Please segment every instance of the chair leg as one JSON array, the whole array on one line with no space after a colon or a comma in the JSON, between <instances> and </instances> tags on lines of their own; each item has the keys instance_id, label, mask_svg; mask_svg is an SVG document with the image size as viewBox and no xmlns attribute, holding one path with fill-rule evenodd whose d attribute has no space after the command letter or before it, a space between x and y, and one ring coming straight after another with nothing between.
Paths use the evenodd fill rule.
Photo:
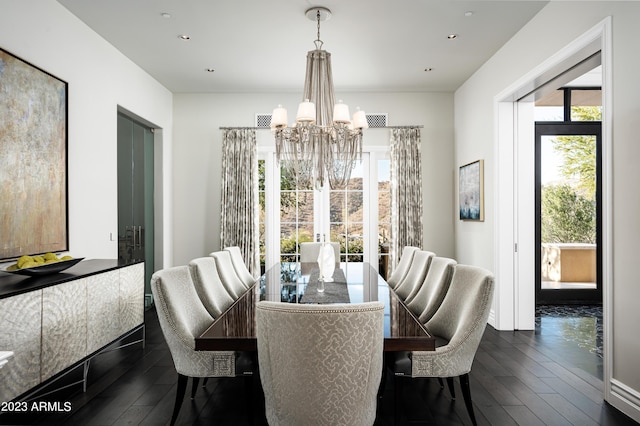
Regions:
<instances>
[{"instance_id":1,"label":"chair leg","mask_svg":"<svg viewBox=\"0 0 640 426\"><path fill-rule=\"evenodd\" d=\"M396 375L394 378L394 424L400 424L400 405L402 402L401 400L402 398L404 381L405 377Z\"/></svg>"},{"instance_id":2,"label":"chair leg","mask_svg":"<svg viewBox=\"0 0 640 426\"><path fill-rule=\"evenodd\" d=\"M245 391L248 395L247 401L249 402L249 406L247 410L248 419L250 425L254 425L254 408L255 404L254 381L254 375L249 375L244 377L244 385Z\"/></svg>"},{"instance_id":3,"label":"chair leg","mask_svg":"<svg viewBox=\"0 0 640 426\"><path fill-rule=\"evenodd\" d=\"M192 378L192 382L191 399L193 400L195 397L200 378L198 377L194 377Z\"/></svg>"},{"instance_id":4,"label":"chair leg","mask_svg":"<svg viewBox=\"0 0 640 426\"><path fill-rule=\"evenodd\" d=\"M383 362L381 379L377 395L377 405L379 409L382 405L382 401L385 385L386 387L387 373L387 365L392 365L387 359L387 353L383 357Z\"/></svg>"},{"instance_id":5,"label":"chair leg","mask_svg":"<svg viewBox=\"0 0 640 426\"><path fill-rule=\"evenodd\" d=\"M459 376L463 396L468 413L473 425L477 425L476 419L475 417L471 399L471 394L470 390L469 377L468 373Z\"/></svg>"},{"instance_id":6,"label":"chair leg","mask_svg":"<svg viewBox=\"0 0 640 426\"><path fill-rule=\"evenodd\" d=\"M454 400L456 399L454 386L454 382L452 377L449 377L445 380L447 380L447 384L452 400Z\"/></svg>"},{"instance_id":7,"label":"chair leg","mask_svg":"<svg viewBox=\"0 0 640 426\"><path fill-rule=\"evenodd\" d=\"M209 378L207 377L205 377L203 381L202 387L204 387L202 388L206 387L207 383Z\"/></svg>"},{"instance_id":8,"label":"chair leg","mask_svg":"<svg viewBox=\"0 0 640 426\"><path fill-rule=\"evenodd\" d=\"M444 389L444 383L442 379L443 378L438 377L437 379L441 389Z\"/></svg>"},{"instance_id":9,"label":"chair leg","mask_svg":"<svg viewBox=\"0 0 640 426\"><path fill-rule=\"evenodd\" d=\"M178 380L177 387L176 396L173 413L171 418L170 425L174 425L176 421L183 401L188 379L188 377L178 373Z\"/></svg>"}]
</instances>

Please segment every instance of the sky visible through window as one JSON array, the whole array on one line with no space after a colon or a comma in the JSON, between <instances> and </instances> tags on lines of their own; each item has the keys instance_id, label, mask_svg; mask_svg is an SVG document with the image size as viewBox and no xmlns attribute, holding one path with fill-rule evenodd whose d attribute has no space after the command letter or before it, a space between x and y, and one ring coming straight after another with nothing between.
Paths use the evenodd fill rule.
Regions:
<instances>
[{"instance_id":1,"label":"sky visible through window","mask_svg":"<svg viewBox=\"0 0 640 426\"><path fill-rule=\"evenodd\" d=\"M543 186L561 180L562 176L560 170L562 163L561 156L555 153L551 141L554 137L546 136L542 137L541 152L541 182ZM563 113L563 106L555 106L553 107L538 107L534 108L534 121L562 121Z\"/></svg>"}]
</instances>

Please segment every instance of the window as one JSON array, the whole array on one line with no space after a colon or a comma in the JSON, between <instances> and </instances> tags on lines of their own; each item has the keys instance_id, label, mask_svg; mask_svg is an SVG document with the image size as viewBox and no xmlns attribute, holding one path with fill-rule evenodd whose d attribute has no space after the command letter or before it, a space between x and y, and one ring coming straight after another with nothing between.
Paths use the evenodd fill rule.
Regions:
<instances>
[{"instance_id":1,"label":"window","mask_svg":"<svg viewBox=\"0 0 640 426\"><path fill-rule=\"evenodd\" d=\"M336 241L340 243L341 261L364 262L364 236L365 232L364 213L364 187L363 164L361 161L353 171L351 177L350 182L346 188L341 190L330 190L329 215L331 241Z\"/></svg>"},{"instance_id":2,"label":"window","mask_svg":"<svg viewBox=\"0 0 640 426\"><path fill-rule=\"evenodd\" d=\"M377 189L378 211L378 224L377 241L378 251L379 273L386 279L388 275L389 267L389 243L391 232L391 205L390 182L390 160L386 159L382 159L377 161Z\"/></svg>"},{"instance_id":3,"label":"window","mask_svg":"<svg viewBox=\"0 0 640 426\"><path fill-rule=\"evenodd\" d=\"M369 262L375 267L387 264L390 227L389 160L380 160L387 155L386 149L379 152L365 152L361 163L357 165L352 174L352 178L347 188L340 190L316 190L312 187L299 186L293 177L278 169L274 151L261 153L259 164L260 234L260 253L261 265L267 269L276 262L298 261L300 242L317 241L323 235L329 240L340 243L340 258L342 262Z\"/></svg>"},{"instance_id":4,"label":"window","mask_svg":"<svg viewBox=\"0 0 640 426\"><path fill-rule=\"evenodd\" d=\"M314 235L315 217L314 213L315 195L312 187L299 185L294 176L287 173L284 168L280 168L280 250L281 262L295 262L299 260L299 246L301 242L307 242L314 241Z\"/></svg>"},{"instance_id":5,"label":"window","mask_svg":"<svg viewBox=\"0 0 640 426\"><path fill-rule=\"evenodd\" d=\"M601 90L598 86L597 88L564 88L556 90L536 100L534 113L536 122L565 122L588 121L601 121L602 113Z\"/></svg>"}]
</instances>

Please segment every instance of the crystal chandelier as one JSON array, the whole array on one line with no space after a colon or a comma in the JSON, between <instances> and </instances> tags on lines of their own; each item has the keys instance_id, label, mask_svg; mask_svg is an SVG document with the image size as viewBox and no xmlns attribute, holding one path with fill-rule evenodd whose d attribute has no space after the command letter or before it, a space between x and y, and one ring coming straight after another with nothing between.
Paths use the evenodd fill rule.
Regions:
<instances>
[{"instance_id":1,"label":"crystal chandelier","mask_svg":"<svg viewBox=\"0 0 640 426\"><path fill-rule=\"evenodd\" d=\"M321 48L323 43L320 39L320 22L331 18L330 10L322 7L315 7L306 11L306 16L317 21L317 38L314 42L316 49L307 53L307 59L303 101L299 106L295 125L287 127L287 111L280 105L273 110L271 127L275 134L276 152L280 165L297 178L299 185L312 184L319 190L327 180L332 190L347 187L353 168L362 157L362 129L368 127L365 112L358 109L350 119L348 106L340 101L336 104L335 100L331 64L331 54Z\"/></svg>"}]
</instances>

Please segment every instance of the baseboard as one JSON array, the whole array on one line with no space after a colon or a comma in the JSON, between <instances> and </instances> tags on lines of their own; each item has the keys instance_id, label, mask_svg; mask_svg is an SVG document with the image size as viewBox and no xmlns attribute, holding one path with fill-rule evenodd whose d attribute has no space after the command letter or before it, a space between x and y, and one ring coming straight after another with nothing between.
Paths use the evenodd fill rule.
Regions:
<instances>
[{"instance_id":1,"label":"baseboard","mask_svg":"<svg viewBox=\"0 0 640 426\"><path fill-rule=\"evenodd\" d=\"M640 392L634 389L615 379L611 379L610 384L610 390L609 397L607 400L611 405L636 421L640 423Z\"/></svg>"}]
</instances>

